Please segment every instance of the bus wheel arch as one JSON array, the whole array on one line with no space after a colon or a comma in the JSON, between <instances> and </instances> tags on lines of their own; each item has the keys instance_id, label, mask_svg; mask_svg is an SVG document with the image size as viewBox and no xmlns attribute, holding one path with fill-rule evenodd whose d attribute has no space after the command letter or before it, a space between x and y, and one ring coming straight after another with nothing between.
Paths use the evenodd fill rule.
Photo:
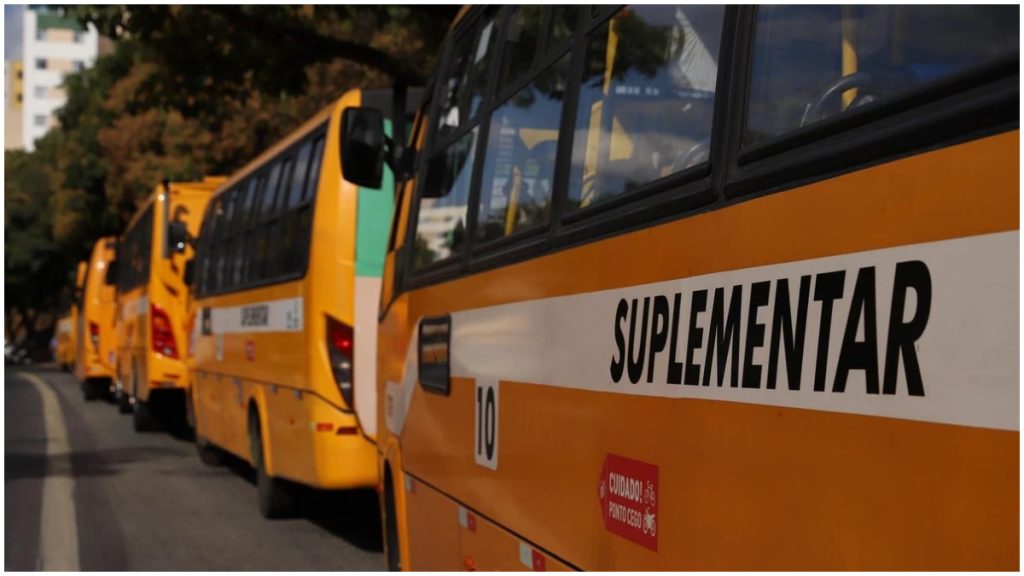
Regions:
<instances>
[{"instance_id":1,"label":"bus wheel arch","mask_svg":"<svg viewBox=\"0 0 1024 576\"><path fill-rule=\"evenodd\" d=\"M257 485L259 509L262 515L269 519L294 517L297 509L296 494L296 487L286 480L271 475L269 465L267 437L263 423L267 421L260 409L259 403L254 399L250 399L247 410L249 426L250 456L257 475Z\"/></svg>"},{"instance_id":2,"label":"bus wheel arch","mask_svg":"<svg viewBox=\"0 0 1024 576\"><path fill-rule=\"evenodd\" d=\"M267 466L263 461L266 457L266 444L263 437L262 417L256 399L252 398L248 400L247 409L247 428L249 440L250 457L249 459L251 464L254 468L258 469L260 465Z\"/></svg>"}]
</instances>

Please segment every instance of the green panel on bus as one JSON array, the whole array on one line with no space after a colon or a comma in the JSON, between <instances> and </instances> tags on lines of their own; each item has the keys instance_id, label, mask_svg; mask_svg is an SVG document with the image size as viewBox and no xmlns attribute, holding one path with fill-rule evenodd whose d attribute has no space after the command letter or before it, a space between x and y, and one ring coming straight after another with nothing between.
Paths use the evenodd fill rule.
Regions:
<instances>
[{"instance_id":1,"label":"green panel on bus","mask_svg":"<svg viewBox=\"0 0 1024 576\"><path fill-rule=\"evenodd\" d=\"M390 229L394 199L394 175L385 163L383 174L381 189L358 187L356 245L356 276L361 277L382 277L383 269ZM392 131L390 120L385 120L385 132L390 138Z\"/></svg>"}]
</instances>

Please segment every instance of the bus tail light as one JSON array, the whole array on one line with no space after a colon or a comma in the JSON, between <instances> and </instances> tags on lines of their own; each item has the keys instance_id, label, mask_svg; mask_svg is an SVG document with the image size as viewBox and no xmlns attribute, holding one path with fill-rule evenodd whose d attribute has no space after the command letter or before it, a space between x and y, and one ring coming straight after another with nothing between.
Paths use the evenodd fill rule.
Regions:
<instances>
[{"instance_id":1,"label":"bus tail light","mask_svg":"<svg viewBox=\"0 0 1024 576\"><path fill-rule=\"evenodd\" d=\"M99 350L99 325L94 322L90 322L89 327L90 339L94 348L98 352Z\"/></svg>"},{"instance_id":2,"label":"bus tail light","mask_svg":"<svg viewBox=\"0 0 1024 576\"><path fill-rule=\"evenodd\" d=\"M348 407L353 407L353 363L354 335L352 327L346 325L330 317L327 317L327 345L332 372L335 380Z\"/></svg>"},{"instance_id":3,"label":"bus tail light","mask_svg":"<svg viewBox=\"0 0 1024 576\"><path fill-rule=\"evenodd\" d=\"M171 358L178 358L178 353L170 319L166 311L156 304L151 304L150 310L151 330L151 341L152 349L157 352Z\"/></svg>"}]
</instances>

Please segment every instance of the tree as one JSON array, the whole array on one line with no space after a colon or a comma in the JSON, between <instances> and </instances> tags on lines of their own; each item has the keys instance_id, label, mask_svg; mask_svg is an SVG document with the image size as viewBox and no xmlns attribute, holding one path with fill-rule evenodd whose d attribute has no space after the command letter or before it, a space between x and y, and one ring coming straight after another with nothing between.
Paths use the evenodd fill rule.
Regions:
<instances>
[{"instance_id":1,"label":"tree","mask_svg":"<svg viewBox=\"0 0 1024 576\"><path fill-rule=\"evenodd\" d=\"M93 24L110 38L137 40L150 50L149 58L159 67L162 76L153 83L159 94L188 116L226 98L240 98L250 89L269 95L301 93L307 83L306 69L311 65L341 59L384 74L392 80L412 85L423 84L442 38L457 11L457 6L391 6L345 5L312 6L135 5L129 6L67 6L68 14ZM405 37L404 43L387 43L397 34Z\"/></svg>"},{"instance_id":2,"label":"tree","mask_svg":"<svg viewBox=\"0 0 1024 576\"><path fill-rule=\"evenodd\" d=\"M67 15L95 24L100 32L116 40L114 52L99 57L92 68L64 77L68 100L57 115L60 127L39 141L35 152L6 154L5 241L8 333L13 317L29 321L53 307L76 262L87 256L96 238L121 232L142 201L162 179L191 180L207 175L229 175L352 87L377 88L397 82L419 84L432 68L440 43L458 7L346 6L131 6L66 6Z\"/></svg>"},{"instance_id":3,"label":"tree","mask_svg":"<svg viewBox=\"0 0 1024 576\"><path fill-rule=\"evenodd\" d=\"M22 151L5 151L5 328L8 336L22 335L25 340L32 342L37 340L37 321L41 314L55 308L60 289L67 285L69 272L78 258L78 254L64 250L53 238L52 215L53 190L57 187L56 174L51 168L59 142L59 135L45 137L39 142L36 152L29 154Z\"/></svg>"}]
</instances>

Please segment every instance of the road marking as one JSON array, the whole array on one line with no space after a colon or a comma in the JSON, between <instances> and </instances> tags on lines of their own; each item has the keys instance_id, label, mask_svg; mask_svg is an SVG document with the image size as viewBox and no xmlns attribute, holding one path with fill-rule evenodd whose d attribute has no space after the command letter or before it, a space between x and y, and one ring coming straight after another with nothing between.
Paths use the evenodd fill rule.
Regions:
<instances>
[{"instance_id":1,"label":"road marking","mask_svg":"<svg viewBox=\"0 0 1024 576\"><path fill-rule=\"evenodd\" d=\"M71 452L64 415L56 395L44 380L32 374L19 371L18 375L31 383L39 393L42 401L46 438L47 472L43 480L39 545L38 569L48 571L79 571L78 543L76 509L73 496L74 483L70 462Z\"/></svg>"}]
</instances>

